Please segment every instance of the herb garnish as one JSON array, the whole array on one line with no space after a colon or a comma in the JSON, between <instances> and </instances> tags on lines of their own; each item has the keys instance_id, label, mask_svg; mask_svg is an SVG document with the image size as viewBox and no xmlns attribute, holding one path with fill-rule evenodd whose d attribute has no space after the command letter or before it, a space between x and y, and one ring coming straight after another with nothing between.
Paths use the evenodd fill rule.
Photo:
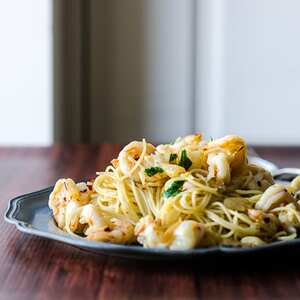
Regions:
<instances>
[{"instance_id":1,"label":"herb garnish","mask_svg":"<svg viewBox=\"0 0 300 300\"><path fill-rule=\"evenodd\" d=\"M158 167L152 167L145 169L145 174L150 177L151 177L158 173L162 173L165 171L162 168Z\"/></svg>"},{"instance_id":2,"label":"herb garnish","mask_svg":"<svg viewBox=\"0 0 300 300\"><path fill-rule=\"evenodd\" d=\"M192 164L192 161L188 158L186 150L183 150L181 153L180 161L179 162L179 166L184 167L186 171L187 170L188 170Z\"/></svg>"},{"instance_id":3,"label":"herb garnish","mask_svg":"<svg viewBox=\"0 0 300 300\"><path fill-rule=\"evenodd\" d=\"M182 191L182 186L183 188L184 181L174 181L170 186L164 193L164 197L168 198L171 197L172 197L176 195Z\"/></svg>"},{"instance_id":4,"label":"herb garnish","mask_svg":"<svg viewBox=\"0 0 300 300\"><path fill-rule=\"evenodd\" d=\"M176 153L172 153L171 155L170 153L169 163L173 163L176 162L178 155Z\"/></svg>"}]
</instances>

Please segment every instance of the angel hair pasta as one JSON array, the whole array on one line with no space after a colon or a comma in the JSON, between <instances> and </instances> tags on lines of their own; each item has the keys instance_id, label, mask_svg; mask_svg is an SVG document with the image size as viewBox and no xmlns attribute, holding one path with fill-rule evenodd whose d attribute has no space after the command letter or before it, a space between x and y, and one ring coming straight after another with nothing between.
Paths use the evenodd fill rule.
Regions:
<instances>
[{"instance_id":1,"label":"angel hair pasta","mask_svg":"<svg viewBox=\"0 0 300 300\"><path fill-rule=\"evenodd\" d=\"M178 139L172 144L163 144L156 147L145 140L132 142L127 145L103 172L98 172L95 180L85 183L76 183L71 179L62 179L58 180L49 198L49 205L58 226L69 233L94 241L124 244L134 244L138 243L147 248L163 248L179 250L226 244L241 246L258 246L278 240L289 240L297 237L300 223L300 208L297 196L300 189L300 178L296 178L288 187L274 183L270 173L258 166L249 164L247 160L247 148L243 139L233 135L210 141L204 141L199 133Z\"/></svg>"}]
</instances>

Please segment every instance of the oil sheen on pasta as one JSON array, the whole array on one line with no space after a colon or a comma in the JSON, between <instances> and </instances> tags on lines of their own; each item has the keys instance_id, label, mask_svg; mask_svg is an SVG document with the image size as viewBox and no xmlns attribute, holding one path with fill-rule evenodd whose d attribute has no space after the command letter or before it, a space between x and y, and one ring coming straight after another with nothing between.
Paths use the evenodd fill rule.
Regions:
<instances>
[{"instance_id":1,"label":"oil sheen on pasta","mask_svg":"<svg viewBox=\"0 0 300 300\"><path fill-rule=\"evenodd\" d=\"M288 187L274 183L270 173L258 166L249 164L247 160L247 146L242 138L232 135L214 140L204 141L200 133L177 139L174 143L155 146L143 140L130 142L103 172L98 172L96 179L86 183L76 183L71 179L58 179L49 199L49 206L52 210L57 226L73 235L94 241L123 244L139 244L148 248L164 248L174 250L182 250L223 244L249 247L262 245L275 241L293 239L297 237L300 224L300 207L297 199L300 188L300 177L295 178Z\"/></svg>"}]
</instances>

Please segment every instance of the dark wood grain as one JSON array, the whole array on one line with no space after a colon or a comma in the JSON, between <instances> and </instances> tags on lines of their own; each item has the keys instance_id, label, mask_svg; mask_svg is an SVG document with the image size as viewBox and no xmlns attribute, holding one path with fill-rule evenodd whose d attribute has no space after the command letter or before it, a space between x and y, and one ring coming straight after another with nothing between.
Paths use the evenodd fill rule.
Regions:
<instances>
[{"instance_id":1,"label":"dark wood grain","mask_svg":"<svg viewBox=\"0 0 300 300\"><path fill-rule=\"evenodd\" d=\"M213 257L191 262L146 262L94 255L61 243L19 233L14 226L5 223L1 216L0 224L0 299L196 299L300 299L300 249L277 252L270 255L239 257ZM102 169L120 151L118 146L105 144L100 146L56 146L49 148L0 148L0 211L3 216L9 199L18 195L40 189L53 184L60 177L71 177L77 180L93 177L96 171ZM264 157L273 161L280 166L293 166L300 167L300 148L266 148L257 148L257 152Z\"/></svg>"}]
</instances>

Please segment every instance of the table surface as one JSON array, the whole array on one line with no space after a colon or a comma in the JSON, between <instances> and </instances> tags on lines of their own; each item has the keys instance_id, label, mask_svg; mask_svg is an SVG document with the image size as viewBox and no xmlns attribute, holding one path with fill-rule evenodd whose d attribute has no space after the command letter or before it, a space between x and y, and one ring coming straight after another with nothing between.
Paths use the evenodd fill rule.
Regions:
<instances>
[{"instance_id":1,"label":"table surface","mask_svg":"<svg viewBox=\"0 0 300 300\"><path fill-rule=\"evenodd\" d=\"M91 254L61 243L20 233L13 225L5 223L1 216L0 224L0 299L158 299L231 299L300 299L300 267L298 250L255 257L215 257L189 262L149 262L123 259ZM0 148L0 214L3 216L8 200L15 196L37 190L54 184L59 177L70 177L76 180L93 177L96 170L102 170L118 152L120 147L116 145L104 144L100 146L77 145L73 146L56 146L48 148ZM300 167L300 148L287 148L265 147L255 149L259 155L276 163L281 167Z\"/></svg>"}]
</instances>

